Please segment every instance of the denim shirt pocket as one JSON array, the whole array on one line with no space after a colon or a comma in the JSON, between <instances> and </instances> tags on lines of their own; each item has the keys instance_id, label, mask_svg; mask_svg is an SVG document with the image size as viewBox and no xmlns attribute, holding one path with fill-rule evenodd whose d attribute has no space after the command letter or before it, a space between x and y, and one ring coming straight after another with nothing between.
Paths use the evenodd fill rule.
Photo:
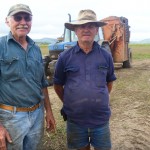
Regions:
<instances>
[{"instance_id":1,"label":"denim shirt pocket","mask_svg":"<svg viewBox=\"0 0 150 150\"><path fill-rule=\"evenodd\" d=\"M100 65L96 67L95 79L96 83L95 81L97 87L105 87L106 83L106 80L108 71L108 67L103 65Z\"/></svg>"},{"instance_id":2,"label":"denim shirt pocket","mask_svg":"<svg viewBox=\"0 0 150 150\"><path fill-rule=\"evenodd\" d=\"M5 81L10 81L19 80L17 79L21 78L21 72L19 64L19 57L17 56L11 56L13 57L8 57L0 58L1 75L2 79L7 80Z\"/></svg>"},{"instance_id":3,"label":"denim shirt pocket","mask_svg":"<svg viewBox=\"0 0 150 150\"><path fill-rule=\"evenodd\" d=\"M27 64L28 62L28 67L29 71L28 71L30 74L36 81L41 82L42 80L42 78L44 74L43 63L39 62L37 59L33 58L29 58Z\"/></svg>"},{"instance_id":4,"label":"denim shirt pocket","mask_svg":"<svg viewBox=\"0 0 150 150\"><path fill-rule=\"evenodd\" d=\"M77 66L69 66L65 68L64 71L66 73L67 79L67 84L69 88L73 89L79 86L80 77L79 79L80 73L80 68Z\"/></svg>"},{"instance_id":5,"label":"denim shirt pocket","mask_svg":"<svg viewBox=\"0 0 150 150\"><path fill-rule=\"evenodd\" d=\"M43 81L42 80L43 75L44 77L44 67L43 63L40 62L36 60L35 74L35 76L37 76L36 80L39 82ZM38 67L37 68L37 66L38 66Z\"/></svg>"}]
</instances>

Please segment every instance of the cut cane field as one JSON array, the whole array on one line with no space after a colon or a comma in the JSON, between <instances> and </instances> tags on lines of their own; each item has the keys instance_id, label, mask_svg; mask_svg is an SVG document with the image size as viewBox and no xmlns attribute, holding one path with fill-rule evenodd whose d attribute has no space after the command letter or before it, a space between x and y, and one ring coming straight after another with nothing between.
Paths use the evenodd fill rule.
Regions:
<instances>
[{"instance_id":1,"label":"cut cane field","mask_svg":"<svg viewBox=\"0 0 150 150\"><path fill-rule=\"evenodd\" d=\"M110 124L112 144L112 150L150 150L150 44L130 44L129 46L132 50L132 67L127 69L119 69L115 70L115 75L116 73L117 79L113 85L113 89L110 95L110 105L112 113L110 120ZM56 120L57 128L56 133L48 133L45 129L45 134L43 138L42 142L39 148L41 150L67 150L66 145L66 135L65 130L66 122L64 122L62 117L60 114L60 110L62 106L61 102L55 93L52 86L49 86L49 92L50 100L53 111ZM44 55L48 54L48 45L40 45L43 56Z\"/></svg>"}]
</instances>

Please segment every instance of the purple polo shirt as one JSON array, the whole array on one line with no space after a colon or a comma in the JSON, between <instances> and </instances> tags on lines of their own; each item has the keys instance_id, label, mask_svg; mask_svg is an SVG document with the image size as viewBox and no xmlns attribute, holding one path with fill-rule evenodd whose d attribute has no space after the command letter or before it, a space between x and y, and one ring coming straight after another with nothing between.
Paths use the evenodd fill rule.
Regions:
<instances>
[{"instance_id":1,"label":"purple polo shirt","mask_svg":"<svg viewBox=\"0 0 150 150\"><path fill-rule=\"evenodd\" d=\"M57 62L55 71L54 80L54 84L64 85L64 100L63 109L67 115L68 119L82 126L87 127L94 127L102 125L108 122L110 117L111 112L109 105L109 94L107 86L107 83L116 80L112 58L110 53L109 53L104 49L99 46L98 43L94 42L92 51L90 53L86 54L81 50L78 44L70 49L65 51L61 53Z\"/></svg>"}]
</instances>

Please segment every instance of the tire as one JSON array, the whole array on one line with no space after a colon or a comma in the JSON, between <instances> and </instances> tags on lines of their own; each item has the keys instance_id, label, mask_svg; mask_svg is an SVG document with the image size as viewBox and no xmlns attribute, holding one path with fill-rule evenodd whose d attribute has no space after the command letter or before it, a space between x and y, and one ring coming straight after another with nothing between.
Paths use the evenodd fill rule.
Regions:
<instances>
[{"instance_id":1,"label":"tire","mask_svg":"<svg viewBox=\"0 0 150 150\"><path fill-rule=\"evenodd\" d=\"M49 65L49 62L50 64L51 60L49 56L45 56L43 60L44 67L45 75L49 84L49 86L53 85L53 79L49 77L51 77L51 74L49 72L49 67L48 69Z\"/></svg>"},{"instance_id":2,"label":"tire","mask_svg":"<svg viewBox=\"0 0 150 150\"><path fill-rule=\"evenodd\" d=\"M47 79L49 83L49 86L53 85L53 78L55 70L55 67L57 60L53 60L48 63L47 72Z\"/></svg>"},{"instance_id":3,"label":"tire","mask_svg":"<svg viewBox=\"0 0 150 150\"><path fill-rule=\"evenodd\" d=\"M47 77L48 73L47 71L48 67L50 61L51 63L51 60L49 56L44 56L44 57L43 61L45 74Z\"/></svg>"},{"instance_id":4,"label":"tire","mask_svg":"<svg viewBox=\"0 0 150 150\"><path fill-rule=\"evenodd\" d=\"M128 56L128 60L123 62L123 68L131 68L132 66L132 51L131 53L130 49L128 49L129 52Z\"/></svg>"}]
</instances>

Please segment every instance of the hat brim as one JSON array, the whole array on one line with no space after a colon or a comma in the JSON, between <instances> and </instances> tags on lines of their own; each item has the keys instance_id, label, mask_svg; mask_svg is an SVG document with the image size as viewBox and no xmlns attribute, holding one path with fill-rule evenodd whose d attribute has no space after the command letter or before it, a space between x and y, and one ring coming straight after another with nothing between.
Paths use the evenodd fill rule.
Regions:
<instances>
[{"instance_id":1,"label":"hat brim","mask_svg":"<svg viewBox=\"0 0 150 150\"><path fill-rule=\"evenodd\" d=\"M97 27L101 27L107 24L107 23L100 21L84 20L80 20L82 21L67 22L65 23L65 27L70 30L74 31L76 26L77 26L88 23L95 23Z\"/></svg>"}]
</instances>

